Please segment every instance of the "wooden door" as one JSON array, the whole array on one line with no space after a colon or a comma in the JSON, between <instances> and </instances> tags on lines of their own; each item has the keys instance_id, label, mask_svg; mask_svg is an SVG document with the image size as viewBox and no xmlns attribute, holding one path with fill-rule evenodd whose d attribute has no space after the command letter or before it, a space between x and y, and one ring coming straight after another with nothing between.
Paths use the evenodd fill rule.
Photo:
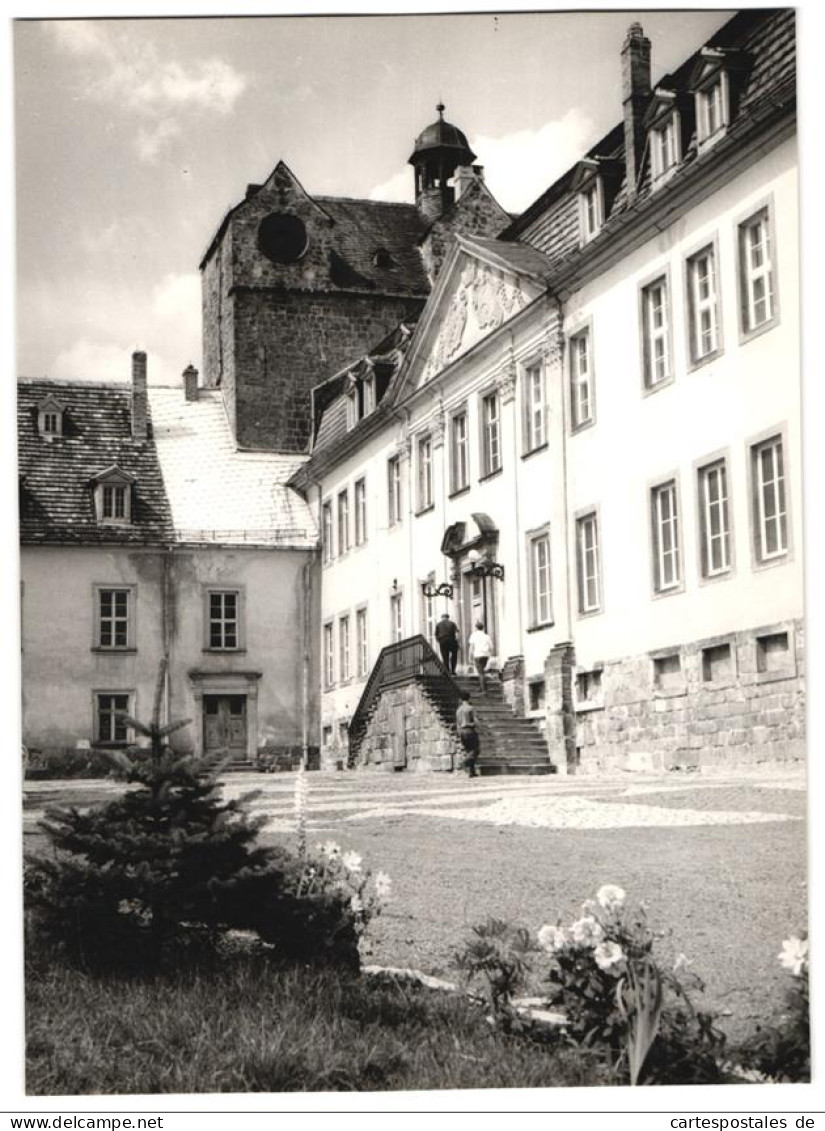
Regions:
<instances>
[{"instance_id":1,"label":"wooden door","mask_svg":"<svg viewBox=\"0 0 825 1131\"><path fill-rule=\"evenodd\" d=\"M206 752L225 750L236 756L247 756L247 715L245 695L204 695L204 748Z\"/></svg>"}]
</instances>

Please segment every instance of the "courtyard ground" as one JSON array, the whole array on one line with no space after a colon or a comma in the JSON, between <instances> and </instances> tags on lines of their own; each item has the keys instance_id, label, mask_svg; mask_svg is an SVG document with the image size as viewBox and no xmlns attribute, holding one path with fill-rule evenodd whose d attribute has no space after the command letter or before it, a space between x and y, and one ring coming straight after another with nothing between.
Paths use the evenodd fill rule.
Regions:
<instances>
[{"instance_id":1,"label":"courtyard ground","mask_svg":"<svg viewBox=\"0 0 825 1131\"><path fill-rule=\"evenodd\" d=\"M464 777L314 773L309 775L309 842L332 840L363 855L366 866L391 874L393 901L371 928L372 962L452 976L452 956L474 924L492 915L536 929L544 923L576 919L582 902L606 882L621 885L632 901L644 901L652 927L668 932L659 945L663 954L684 952L707 985L706 1005L720 1014L727 1033L734 1040L781 1008L788 975L776 962L783 938L805 929L807 921L805 781L799 768L709 774L625 775L608 778L488 778L472 781ZM228 778L225 790L232 795L260 789L252 808L267 813L266 838L293 845L293 775L245 775ZM107 781L27 783L24 824L28 849L43 846L36 822L50 802L86 805L114 794L120 787Z\"/></svg>"}]
</instances>

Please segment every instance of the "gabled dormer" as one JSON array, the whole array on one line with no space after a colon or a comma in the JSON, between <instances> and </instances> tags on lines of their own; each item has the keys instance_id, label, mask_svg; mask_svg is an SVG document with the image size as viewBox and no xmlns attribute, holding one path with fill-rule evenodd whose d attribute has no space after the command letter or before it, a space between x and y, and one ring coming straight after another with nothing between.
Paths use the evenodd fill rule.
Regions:
<instances>
[{"instance_id":1,"label":"gabled dormer","mask_svg":"<svg viewBox=\"0 0 825 1131\"><path fill-rule=\"evenodd\" d=\"M63 435L63 418L66 406L50 393L37 405L37 423L39 435L45 439L50 441Z\"/></svg>"},{"instance_id":2,"label":"gabled dormer","mask_svg":"<svg viewBox=\"0 0 825 1131\"><path fill-rule=\"evenodd\" d=\"M100 524L127 525L132 522L132 501L133 489L136 482L135 477L116 465L112 465L92 478L96 519Z\"/></svg>"},{"instance_id":3,"label":"gabled dormer","mask_svg":"<svg viewBox=\"0 0 825 1131\"><path fill-rule=\"evenodd\" d=\"M621 162L616 159L600 157L586 157L579 162L573 175L572 188L578 195L580 242L583 246L594 238L604 225L608 217L620 183L622 168Z\"/></svg>"},{"instance_id":4,"label":"gabled dormer","mask_svg":"<svg viewBox=\"0 0 825 1131\"><path fill-rule=\"evenodd\" d=\"M740 51L718 47L703 47L690 77L690 89L695 99L696 130L697 148L700 153L714 144L724 136L736 110L736 105L748 64L748 59Z\"/></svg>"},{"instance_id":5,"label":"gabled dormer","mask_svg":"<svg viewBox=\"0 0 825 1131\"><path fill-rule=\"evenodd\" d=\"M348 373L345 389L347 408L347 431L351 430L362 419L373 411L376 405L376 391L374 367L369 359L365 359Z\"/></svg>"},{"instance_id":6,"label":"gabled dormer","mask_svg":"<svg viewBox=\"0 0 825 1131\"><path fill-rule=\"evenodd\" d=\"M647 132L652 184L654 189L667 181L678 168L683 159L693 120L692 104L690 98L671 89L660 87L654 91L644 121Z\"/></svg>"}]
</instances>

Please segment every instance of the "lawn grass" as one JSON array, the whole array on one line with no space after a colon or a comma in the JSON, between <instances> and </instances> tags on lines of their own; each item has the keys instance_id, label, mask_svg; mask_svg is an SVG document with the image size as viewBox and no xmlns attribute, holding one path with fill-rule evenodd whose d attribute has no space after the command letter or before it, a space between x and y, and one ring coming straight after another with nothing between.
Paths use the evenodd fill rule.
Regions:
<instances>
[{"instance_id":1,"label":"lawn grass","mask_svg":"<svg viewBox=\"0 0 825 1131\"><path fill-rule=\"evenodd\" d=\"M27 978L27 1093L33 1095L237 1092L358 1091L576 1086L611 1082L593 1055L493 1033L480 1008L461 996L440 994L412 985L378 983L365 977L304 969L281 971L249 956L232 960L219 971L181 973L151 978L96 977L45 962L31 964Z\"/></svg>"}]
</instances>

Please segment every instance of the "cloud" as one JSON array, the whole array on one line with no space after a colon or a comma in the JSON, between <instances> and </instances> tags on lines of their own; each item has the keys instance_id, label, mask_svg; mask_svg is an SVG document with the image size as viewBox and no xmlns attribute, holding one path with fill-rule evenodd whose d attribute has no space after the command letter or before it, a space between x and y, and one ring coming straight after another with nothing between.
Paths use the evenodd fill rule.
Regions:
<instances>
[{"instance_id":1,"label":"cloud","mask_svg":"<svg viewBox=\"0 0 825 1131\"><path fill-rule=\"evenodd\" d=\"M594 139L594 123L584 114L574 107L560 119L549 121L536 130L525 129L499 137L476 136L470 139L471 147L484 165L486 183L500 204L509 211L522 211L579 159ZM369 199L407 202L413 199L413 172L407 168L371 190Z\"/></svg>"},{"instance_id":2,"label":"cloud","mask_svg":"<svg viewBox=\"0 0 825 1131\"><path fill-rule=\"evenodd\" d=\"M83 95L89 99L118 106L145 120L147 124L137 131L135 143L140 160L153 162L168 144L183 131L175 115L202 112L229 116L248 85L248 78L223 59L214 56L197 60L185 66L178 59L162 57L155 44L144 40L129 27L97 21L56 21L46 24L60 49L83 60Z\"/></svg>"},{"instance_id":3,"label":"cloud","mask_svg":"<svg viewBox=\"0 0 825 1131\"><path fill-rule=\"evenodd\" d=\"M152 308L156 317L163 321L168 320L178 325L185 325L194 319L200 329L201 299L201 280L199 274L194 272L185 274L170 273L153 289Z\"/></svg>"}]
</instances>

